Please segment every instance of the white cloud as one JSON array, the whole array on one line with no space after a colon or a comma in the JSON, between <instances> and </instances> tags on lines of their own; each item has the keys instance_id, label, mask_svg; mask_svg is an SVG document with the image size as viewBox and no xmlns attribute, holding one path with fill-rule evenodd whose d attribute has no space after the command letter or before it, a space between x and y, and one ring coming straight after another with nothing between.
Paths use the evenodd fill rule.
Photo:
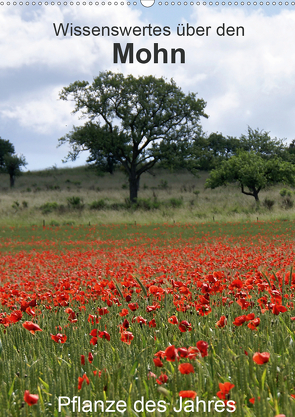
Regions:
<instances>
[{"instance_id":1,"label":"white cloud","mask_svg":"<svg viewBox=\"0 0 295 417\"><path fill-rule=\"evenodd\" d=\"M295 130L294 106L295 84L295 12L283 9L268 17L261 9L251 10L240 8L194 8L188 22L192 26L213 26L208 37L179 37L174 32L168 37L134 37L130 38L74 37L61 38L54 35L53 23L67 22L82 26L114 26L143 26L149 23L154 25L159 23L159 15L149 22L139 10L126 7L72 7L58 8L59 7L32 9L30 15L21 8L4 8L0 16L0 67L2 99L0 103L0 116L2 121L11 121L31 132L29 141L40 135L52 137L52 156L55 152L56 138L65 133L67 128L79 123L77 116L71 115L72 104L58 100L58 94L62 87L78 79L90 80L100 72L109 69L127 74L164 76L169 79L173 77L177 83L185 91L198 92L198 96L208 102L206 110L210 118L201 122L207 132L218 131L228 135L239 135L245 132L247 126L265 128L274 136L293 139ZM154 41L168 49L182 47L186 52L186 64L113 64L113 42L134 42L135 49L142 47L152 49ZM244 26L245 37L217 37L214 29L223 23L233 26ZM21 88L8 75L20 70L31 77L30 86L24 84ZM163 26L169 24L169 15L165 15ZM179 14L179 23L187 23Z\"/></svg>"}]
</instances>

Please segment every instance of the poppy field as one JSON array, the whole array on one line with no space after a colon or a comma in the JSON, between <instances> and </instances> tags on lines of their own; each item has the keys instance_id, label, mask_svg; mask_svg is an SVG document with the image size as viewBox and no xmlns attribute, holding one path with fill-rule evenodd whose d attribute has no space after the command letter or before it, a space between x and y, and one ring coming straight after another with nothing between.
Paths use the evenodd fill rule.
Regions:
<instances>
[{"instance_id":1,"label":"poppy field","mask_svg":"<svg viewBox=\"0 0 295 417\"><path fill-rule=\"evenodd\" d=\"M165 417L183 416L290 417L295 415L295 317L294 300L295 278L294 258L295 248L295 221L274 221L273 222L139 225L119 225L1 228L0 234L0 416L11 417L26 416L120 416Z\"/></svg>"}]
</instances>

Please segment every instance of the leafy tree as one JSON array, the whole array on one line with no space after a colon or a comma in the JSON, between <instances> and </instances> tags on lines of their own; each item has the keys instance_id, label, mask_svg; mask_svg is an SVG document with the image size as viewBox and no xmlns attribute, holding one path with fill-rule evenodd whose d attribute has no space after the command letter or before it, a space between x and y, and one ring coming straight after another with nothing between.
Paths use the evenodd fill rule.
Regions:
<instances>
[{"instance_id":1,"label":"leafy tree","mask_svg":"<svg viewBox=\"0 0 295 417\"><path fill-rule=\"evenodd\" d=\"M59 140L60 144L69 143L71 148L67 158L74 161L82 150L90 150L90 157L89 161L112 165L120 162L129 178L130 199L133 203L137 197L140 175L154 166L164 153L172 144L176 145L189 140L193 132L198 129L200 116L207 117L204 111L206 104L203 99L196 99L196 93L184 94L172 79L169 83L163 78L156 78L152 76L143 76L136 78L130 75L125 78L123 74L107 71L99 74L90 85L87 81L77 81L62 89L59 99L66 100L72 99L75 103L74 113L81 112L84 117L88 118L88 122L81 128L77 128Z\"/></svg>"},{"instance_id":2,"label":"leafy tree","mask_svg":"<svg viewBox=\"0 0 295 417\"><path fill-rule=\"evenodd\" d=\"M241 188L242 193L253 196L258 203L259 199L258 195L261 190L271 185L279 183L283 183L291 185L295 185L295 168L292 164L277 157L266 159L253 151L241 151L237 155L232 157L228 160L221 163L219 167L211 171L210 175L205 184L206 188L210 188L213 189L223 185L225 186L231 183L238 183Z\"/></svg>"},{"instance_id":3,"label":"leafy tree","mask_svg":"<svg viewBox=\"0 0 295 417\"><path fill-rule=\"evenodd\" d=\"M8 140L2 139L0 136L0 169L2 170L4 167L4 158L6 154L11 154L11 155L15 153L15 150L13 144Z\"/></svg>"},{"instance_id":4,"label":"leafy tree","mask_svg":"<svg viewBox=\"0 0 295 417\"><path fill-rule=\"evenodd\" d=\"M10 187L12 188L14 185L15 181L15 177L21 174L21 167L23 167L27 165L27 163L24 156L23 155L17 156L19 155L13 155L9 153L7 153L4 157L4 172L10 175Z\"/></svg>"},{"instance_id":5,"label":"leafy tree","mask_svg":"<svg viewBox=\"0 0 295 417\"><path fill-rule=\"evenodd\" d=\"M250 152L251 151L258 153L265 158L271 158L275 156L284 158L283 157L286 151L286 147L282 139L272 138L270 137L269 132L263 131L265 130L253 129L248 126L248 135L241 135L239 140L240 144L239 149Z\"/></svg>"}]
</instances>

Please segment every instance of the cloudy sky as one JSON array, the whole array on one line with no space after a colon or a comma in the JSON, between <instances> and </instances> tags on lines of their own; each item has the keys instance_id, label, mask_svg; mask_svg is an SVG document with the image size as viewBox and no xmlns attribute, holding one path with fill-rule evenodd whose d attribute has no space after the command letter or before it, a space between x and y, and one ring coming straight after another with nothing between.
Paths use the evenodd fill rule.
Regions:
<instances>
[{"instance_id":1,"label":"cloudy sky","mask_svg":"<svg viewBox=\"0 0 295 417\"><path fill-rule=\"evenodd\" d=\"M154 6L148 9L141 6L113 5L98 6L82 5L52 6L0 6L0 137L11 140L17 152L25 155L30 170L46 168L54 165L63 166L61 160L67 153L67 146L57 147L58 139L71 130L72 126L85 123L72 113L73 103L58 100L60 89L77 80L92 80L101 71L110 70L126 74L163 76L174 79L185 92L195 92L207 102L206 113L210 116L208 120L201 120L205 132L220 132L226 135L239 136L247 131L247 126L268 130L272 137L285 138L289 142L295 138L295 7L277 6L260 7L236 6ZM135 50L142 48L153 49L154 42L167 49L184 48L186 55L186 64L159 64L148 64L113 64L113 42L120 42L123 48L126 42L133 42ZM171 36L100 37L55 36L53 24L70 23L74 26L148 26L171 27ZM208 36L178 36L176 32L177 24L210 27ZM234 27L244 26L245 36L218 36L215 29L223 24ZM76 165L84 164L87 154L77 160Z\"/></svg>"}]
</instances>

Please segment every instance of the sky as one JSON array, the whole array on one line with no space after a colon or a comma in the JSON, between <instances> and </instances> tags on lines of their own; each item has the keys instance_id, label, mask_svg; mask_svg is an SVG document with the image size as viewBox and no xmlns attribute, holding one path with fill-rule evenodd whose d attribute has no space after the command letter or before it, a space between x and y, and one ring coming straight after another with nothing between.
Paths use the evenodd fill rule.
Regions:
<instances>
[{"instance_id":1,"label":"sky","mask_svg":"<svg viewBox=\"0 0 295 417\"><path fill-rule=\"evenodd\" d=\"M16 153L24 155L28 163L27 170L34 170L52 167L83 165L87 158L86 152L74 163L63 164L62 160L68 153L67 144L57 148L59 138L71 131L73 127L84 124L86 120L72 113L74 103L58 99L61 89L78 80L92 81L102 71L110 70L136 76L152 74L157 77L173 78L185 93L194 92L207 103L205 111L210 118L201 120L202 129L207 133L220 132L226 136L239 136L246 133L248 126L265 130L273 137L284 139L288 143L295 138L295 6L233 6L186 5L156 4L146 9L139 2L136 6L112 2L93 6L87 5L33 5L0 6L0 137L14 144ZM170 26L171 36L131 36L127 37L97 36L56 36L53 24L70 23L74 26L153 26ZM155 42L169 51L173 48L183 48L185 52L185 64L179 62L163 64L160 59L159 64L121 63L113 64L113 45L116 41L124 47L127 42L133 42L135 51L141 48L152 49ZM195 27L211 27L208 31L208 36L177 36L176 29L178 25ZM227 27L244 27L244 36L217 36L216 29L223 24Z\"/></svg>"}]
</instances>

